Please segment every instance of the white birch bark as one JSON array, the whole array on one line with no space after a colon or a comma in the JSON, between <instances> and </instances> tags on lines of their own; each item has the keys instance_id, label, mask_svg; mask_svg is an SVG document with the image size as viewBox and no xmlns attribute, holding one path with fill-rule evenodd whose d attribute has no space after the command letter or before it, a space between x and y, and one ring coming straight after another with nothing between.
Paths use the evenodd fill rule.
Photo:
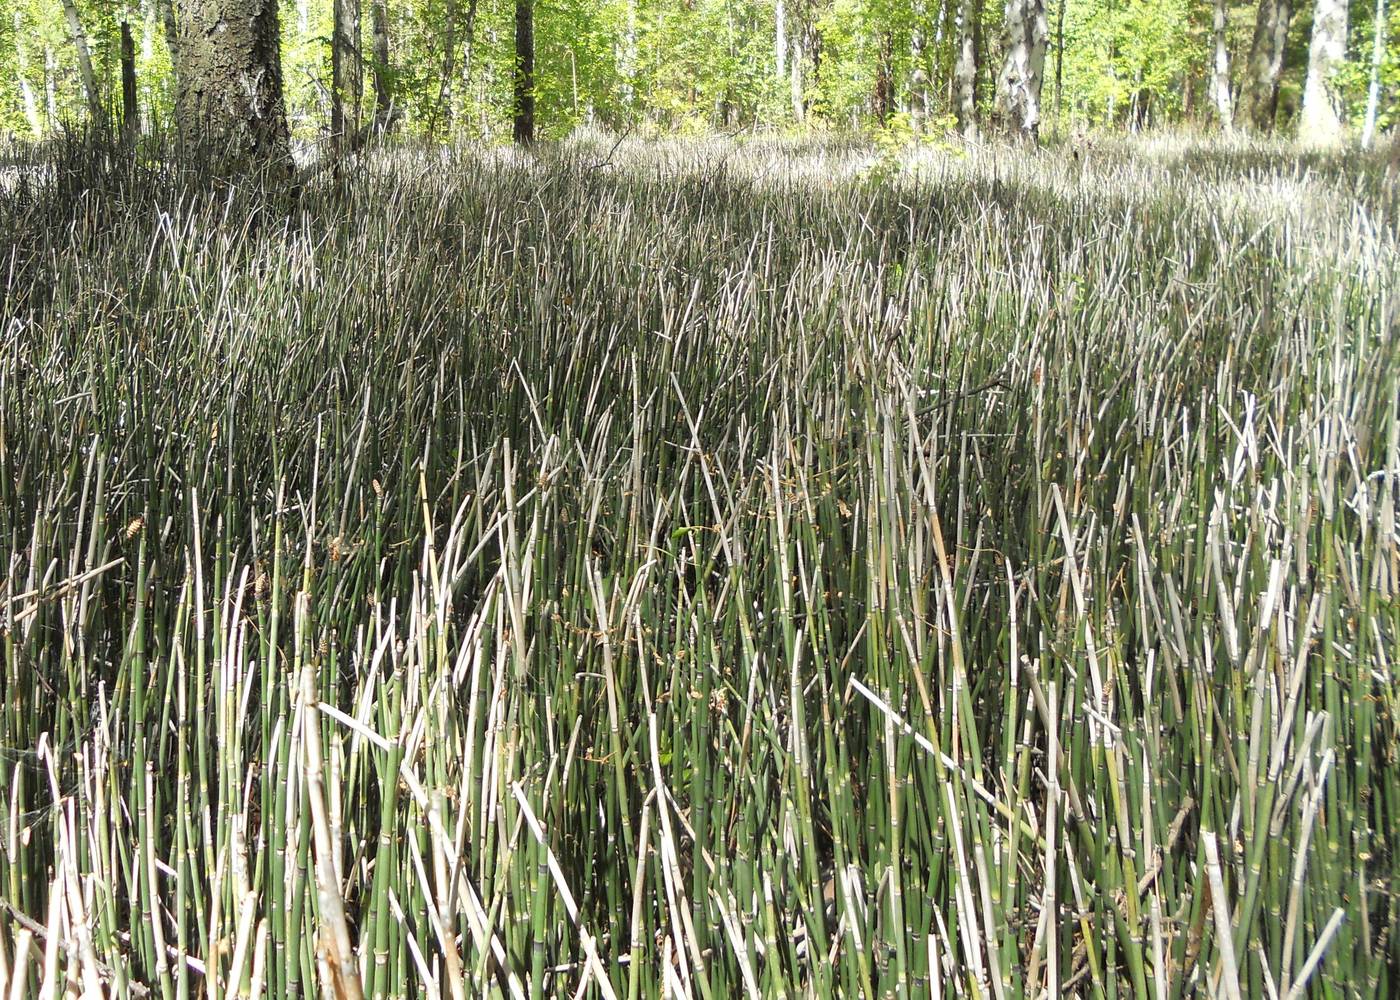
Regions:
<instances>
[{"instance_id":1,"label":"white birch bark","mask_svg":"<svg viewBox=\"0 0 1400 1000\"><path fill-rule=\"evenodd\" d=\"M1379 106L1380 88L1380 72L1385 53L1386 41L1386 7L1385 0L1377 0L1375 13L1373 47L1368 95L1362 138L1362 148L1370 148L1374 140Z\"/></svg>"},{"instance_id":2,"label":"white birch bark","mask_svg":"<svg viewBox=\"0 0 1400 1000\"><path fill-rule=\"evenodd\" d=\"M1037 135L1040 121L1040 100L1048 35L1048 28L1044 0L1007 0L1005 10L1006 56L998 86L998 105L1007 127L1014 133L1033 138Z\"/></svg>"},{"instance_id":3,"label":"white birch bark","mask_svg":"<svg viewBox=\"0 0 1400 1000\"><path fill-rule=\"evenodd\" d=\"M1333 146L1341 143L1345 133L1341 104L1335 81L1336 72L1344 60L1349 7L1349 0L1316 0L1308 66L1298 138L1306 145L1317 147Z\"/></svg>"},{"instance_id":4,"label":"white birch bark","mask_svg":"<svg viewBox=\"0 0 1400 1000\"><path fill-rule=\"evenodd\" d=\"M56 90L56 78L58 70L57 59L51 47L46 45L44 52L44 86L48 119L51 124L58 120L58 114Z\"/></svg>"},{"instance_id":5,"label":"white birch bark","mask_svg":"<svg viewBox=\"0 0 1400 1000\"><path fill-rule=\"evenodd\" d=\"M25 117L33 134L37 138L43 133L43 122L36 96L27 78L27 61L25 55L23 41L25 36L21 26L21 12L16 8L13 17L15 34L16 68L17 81L21 95Z\"/></svg>"},{"instance_id":6,"label":"white birch bark","mask_svg":"<svg viewBox=\"0 0 1400 1000\"><path fill-rule=\"evenodd\" d=\"M63 7L77 55L78 65L89 111L93 121L99 121L104 117L101 98L97 88L96 76L93 69L90 50L78 11L73 0L63 0Z\"/></svg>"},{"instance_id":7,"label":"white birch bark","mask_svg":"<svg viewBox=\"0 0 1400 1000\"><path fill-rule=\"evenodd\" d=\"M1222 129L1227 133L1233 131L1234 113L1230 84L1230 71L1227 38L1227 17L1226 0L1214 0L1213 25L1213 67L1211 81L1212 95Z\"/></svg>"},{"instance_id":8,"label":"white birch bark","mask_svg":"<svg viewBox=\"0 0 1400 1000\"><path fill-rule=\"evenodd\" d=\"M976 9L974 0L962 0L958 7L956 31L957 51L954 68L954 106L959 130L964 136L975 139L977 134L975 99L976 65L975 34L974 20Z\"/></svg>"}]
</instances>

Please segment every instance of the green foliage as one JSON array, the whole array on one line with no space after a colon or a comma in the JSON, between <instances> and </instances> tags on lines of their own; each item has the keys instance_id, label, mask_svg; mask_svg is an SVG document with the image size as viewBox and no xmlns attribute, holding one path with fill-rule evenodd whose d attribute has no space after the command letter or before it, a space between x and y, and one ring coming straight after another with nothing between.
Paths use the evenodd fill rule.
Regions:
<instances>
[{"instance_id":1,"label":"green foliage","mask_svg":"<svg viewBox=\"0 0 1400 1000\"><path fill-rule=\"evenodd\" d=\"M1206 53L1206 33L1191 15L1199 0L1083 0L1069 5L1065 17L1065 47L1063 73L1064 99L1070 118L1093 124L1116 124L1147 102L1160 119L1182 112L1183 82L1195 67L1202 66Z\"/></svg>"},{"instance_id":2,"label":"green foliage","mask_svg":"<svg viewBox=\"0 0 1400 1000\"><path fill-rule=\"evenodd\" d=\"M1339 87L1344 97L1351 121L1358 124L1364 120L1371 80L1374 45L1375 8L1364 0L1353 0L1353 10L1357 16L1350 37L1350 57L1338 73ZM1400 3L1387 3L1387 19L1386 42L1380 67L1381 94L1378 106L1378 127L1383 130L1400 121L1400 9Z\"/></svg>"},{"instance_id":3,"label":"green foliage","mask_svg":"<svg viewBox=\"0 0 1400 1000\"><path fill-rule=\"evenodd\" d=\"M535 7L537 124L544 137L559 138L582 126L681 134L766 128L879 130L879 113L910 115L916 130L938 131L938 118L948 114L957 4L938 0L784 0L787 52L801 54L803 120L795 117L788 73L778 74L777 0L550 0ZM1064 127L1170 124L1194 116L1205 119L1212 0L1046 0L1050 34L1041 104L1048 131ZM390 54L387 74L402 127L408 134L498 139L510 134L514 0L478 0L470 47L465 34L470 0L389 0ZM0 130L21 134L48 133L60 120L79 121L86 115L71 41L57 0L11 0L0 33ZM104 93L115 106L117 33L123 11L134 18L141 98L150 121L169 117L174 84L156 0L78 0ZM284 81L293 134L312 142L325 132L329 116L331 0L281 0ZM1369 80L1373 4L1357 0L1352 5L1349 61L1340 78L1351 116L1360 121ZM978 108L990 111L1002 52L1000 0L981 4ZM1293 20L1279 107L1284 121L1296 111L1307 59L1311 4L1303 1ZM1236 88L1245 70L1257 0L1229 0L1228 35ZM1382 124L1392 126L1400 99L1400 22L1392 2L1390 38L1383 70ZM370 0L362 0L361 50L365 53L361 122L371 115Z\"/></svg>"}]
</instances>

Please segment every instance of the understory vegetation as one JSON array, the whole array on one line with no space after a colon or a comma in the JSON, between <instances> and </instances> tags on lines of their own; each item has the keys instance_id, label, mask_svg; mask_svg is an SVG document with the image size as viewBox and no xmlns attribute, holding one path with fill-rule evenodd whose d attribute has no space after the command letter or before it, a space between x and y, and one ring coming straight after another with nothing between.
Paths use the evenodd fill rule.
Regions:
<instances>
[{"instance_id":1,"label":"understory vegetation","mask_svg":"<svg viewBox=\"0 0 1400 1000\"><path fill-rule=\"evenodd\" d=\"M878 154L841 140L640 142L593 137L524 152L476 147L372 150L288 196L70 143L15 166L0 188L0 788L0 985L9 995L416 996L1344 997L1400 990L1396 887L1400 445L1395 168L1357 151L1308 157L1258 140L1106 139L1073 148L935 147Z\"/></svg>"}]
</instances>

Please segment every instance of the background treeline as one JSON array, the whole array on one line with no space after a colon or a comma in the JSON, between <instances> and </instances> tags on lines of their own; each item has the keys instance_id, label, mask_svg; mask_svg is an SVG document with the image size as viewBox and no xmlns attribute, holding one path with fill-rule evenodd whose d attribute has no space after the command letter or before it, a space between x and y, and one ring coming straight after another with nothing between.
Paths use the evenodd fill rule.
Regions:
<instances>
[{"instance_id":1,"label":"background treeline","mask_svg":"<svg viewBox=\"0 0 1400 1000\"><path fill-rule=\"evenodd\" d=\"M586 123L614 129L733 130L762 126L868 127L938 131L958 123L960 71L969 75L974 117L996 121L1014 20L1038 18L1044 47L1039 116L1046 128L1135 127L1181 122L1222 123L1222 117L1265 128L1296 123L1301 107L1317 10L1342 10L1346 48L1332 84L1340 114L1358 133L1386 129L1400 107L1400 17L1382 1L1287 0L806 0L329 0L280 0L279 20L285 98L292 135L305 139L332 132L336 92L354 123L391 126L411 135L490 137L509 134L515 101L516 24L523 6L533 22L535 119L539 136L558 136ZM176 102L172 55L182 0L6 0L0 27L0 131L36 136L101 109L115 116L120 108L123 25L127 31L142 120L167 120ZM1247 108L1259 60L1270 58L1261 27L1271 17L1283 41L1267 115L1255 116ZM337 80L332 64L336 23L343 25L343 69Z\"/></svg>"}]
</instances>

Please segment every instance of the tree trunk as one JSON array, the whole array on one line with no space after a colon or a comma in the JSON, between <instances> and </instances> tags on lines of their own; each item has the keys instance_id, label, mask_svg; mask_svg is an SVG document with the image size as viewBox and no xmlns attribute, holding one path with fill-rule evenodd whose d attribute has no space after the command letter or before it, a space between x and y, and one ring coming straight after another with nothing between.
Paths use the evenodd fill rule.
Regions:
<instances>
[{"instance_id":1,"label":"tree trunk","mask_svg":"<svg viewBox=\"0 0 1400 1000\"><path fill-rule=\"evenodd\" d=\"M1060 0L1057 13L1056 40L1055 93L1055 115L1060 128L1063 128L1063 75L1064 53L1064 33L1066 9L1068 0Z\"/></svg>"},{"instance_id":2,"label":"tree trunk","mask_svg":"<svg viewBox=\"0 0 1400 1000\"><path fill-rule=\"evenodd\" d=\"M429 132L436 132L436 119L440 112L442 117L444 132L450 136L453 118L452 98L456 72L455 64L457 43L456 38L457 4L455 0L446 0L444 19L442 77L439 88L438 104L434 109L432 117L434 121Z\"/></svg>"},{"instance_id":3,"label":"tree trunk","mask_svg":"<svg viewBox=\"0 0 1400 1000\"><path fill-rule=\"evenodd\" d=\"M1267 132L1273 129L1292 8L1291 0L1260 0L1250 50L1249 67L1242 96L1243 110L1250 124L1256 131Z\"/></svg>"},{"instance_id":4,"label":"tree trunk","mask_svg":"<svg viewBox=\"0 0 1400 1000\"><path fill-rule=\"evenodd\" d=\"M635 0L627 0L621 41L616 50L616 54L621 86L622 105L630 114L635 104L635 87L638 62L637 57L637 35L636 4Z\"/></svg>"},{"instance_id":5,"label":"tree trunk","mask_svg":"<svg viewBox=\"0 0 1400 1000\"><path fill-rule=\"evenodd\" d=\"M333 141L338 147L358 130L362 74L359 61L361 12L359 0L333 0L331 116L331 129ZM346 104L351 108L347 119Z\"/></svg>"},{"instance_id":6,"label":"tree trunk","mask_svg":"<svg viewBox=\"0 0 1400 1000\"><path fill-rule=\"evenodd\" d=\"M1336 74L1345 57L1349 0L1316 0L1301 118L1298 138L1305 144L1317 147L1335 146L1343 140L1345 131L1340 98L1336 86Z\"/></svg>"},{"instance_id":7,"label":"tree trunk","mask_svg":"<svg viewBox=\"0 0 1400 1000\"><path fill-rule=\"evenodd\" d=\"M1048 32L1044 0L1007 0L1005 12L1006 56L998 87L998 105L1007 128L1014 134L1033 139L1037 138L1040 119L1040 100Z\"/></svg>"},{"instance_id":8,"label":"tree trunk","mask_svg":"<svg viewBox=\"0 0 1400 1000\"><path fill-rule=\"evenodd\" d=\"M44 76L45 106L50 127L58 121L58 113L56 87L56 78L58 71L57 58L51 47L46 45L44 51Z\"/></svg>"},{"instance_id":9,"label":"tree trunk","mask_svg":"<svg viewBox=\"0 0 1400 1000\"><path fill-rule=\"evenodd\" d=\"M892 32L886 31L881 36L874 94L874 108L876 119L882 128L888 126L894 107L893 50Z\"/></svg>"},{"instance_id":10,"label":"tree trunk","mask_svg":"<svg viewBox=\"0 0 1400 1000\"><path fill-rule=\"evenodd\" d=\"M787 39L786 10L783 0L777 0L775 15L774 49L776 68L776 78L781 82L786 82L787 64Z\"/></svg>"},{"instance_id":11,"label":"tree trunk","mask_svg":"<svg viewBox=\"0 0 1400 1000\"><path fill-rule=\"evenodd\" d=\"M915 130L922 132L929 115L930 104L927 41L927 14L922 2L917 2L913 9L913 23L911 37L911 55L912 69L910 83L910 104Z\"/></svg>"},{"instance_id":12,"label":"tree trunk","mask_svg":"<svg viewBox=\"0 0 1400 1000\"><path fill-rule=\"evenodd\" d=\"M95 123L101 122L105 117L91 58L90 48L74 0L62 0L67 21L76 52L80 74L91 119Z\"/></svg>"},{"instance_id":13,"label":"tree trunk","mask_svg":"<svg viewBox=\"0 0 1400 1000\"><path fill-rule=\"evenodd\" d=\"M179 63L178 46L178 31L174 5L174 0L158 0L158 5L172 66L178 70Z\"/></svg>"},{"instance_id":14,"label":"tree trunk","mask_svg":"<svg viewBox=\"0 0 1400 1000\"><path fill-rule=\"evenodd\" d=\"M976 109L976 78L977 68L975 28L977 9L976 0L961 0L958 10L956 36L956 53L953 76L953 103L960 133L969 138L976 138L977 132Z\"/></svg>"},{"instance_id":15,"label":"tree trunk","mask_svg":"<svg viewBox=\"0 0 1400 1000\"><path fill-rule=\"evenodd\" d=\"M13 18L15 37L16 74L26 119L34 136L39 137L43 131L43 121L34 91L27 77L24 44L25 34L22 28L20 9L14 9Z\"/></svg>"},{"instance_id":16,"label":"tree trunk","mask_svg":"<svg viewBox=\"0 0 1400 1000\"><path fill-rule=\"evenodd\" d=\"M181 63L177 79L177 115L183 137L194 148L201 149L232 169L260 164L282 171L290 167L290 139L283 96L276 0L183 0L178 47Z\"/></svg>"},{"instance_id":17,"label":"tree trunk","mask_svg":"<svg viewBox=\"0 0 1400 1000\"><path fill-rule=\"evenodd\" d=\"M134 41L129 23L123 19L121 23L121 71L122 93L122 133L124 141L130 145L135 143L140 129L137 90L135 50Z\"/></svg>"},{"instance_id":18,"label":"tree trunk","mask_svg":"<svg viewBox=\"0 0 1400 1000\"><path fill-rule=\"evenodd\" d=\"M789 50L789 80L791 104L795 120L800 123L805 119L805 109L802 65L804 54L800 36L794 35Z\"/></svg>"},{"instance_id":19,"label":"tree trunk","mask_svg":"<svg viewBox=\"0 0 1400 1000\"><path fill-rule=\"evenodd\" d=\"M464 28L462 81L464 96L469 97L473 68L476 17L478 4L477 0L469 0Z\"/></svg>"},{"instance_id":20,"label":"tree trunk","mask_svg":"<svg viewBox=\"0 0 1400 1000\"><path fill-rule=\"evenodd\" d=\"M528 146L534 142L535 134L534 114L535 110L533 11L534 0L515 0L515 52L513 137L517 144Z\"/></svg>"},{"instance_id":21,"label":"tree trunk","mask_svg":"<svg viewBox=\"0 0 1400 1000\"><path fill-rule=\"evenodd\" d=\"M372 0L373 68L373 79L376 105L375 122L376 129L382 133L392 128L393 108L392 83L389 70L389 26L386 0ZM445 113L450 114L450 87L447 92Z\"/></svg>"},{"instance_id":22,"label":"tree trunk","mask_svg":"<svg viewBox=\"0 0 1400 1000\"><path fill-rule=\"evenodd\" d=\"M1368 95L1362 139L1362 148L1370 148L1374 140L1378 114L1381 83L1381 69L1385 54L1387 29L1385 0L1376 0L1374 27L1373 47Z\"/></svg>"},{"instance_id":23,"label":"tree trunk","mask_svg":"<svg viewBox=\"0 0 1400 1000\"><path fill-rule=\"evenodd\" d=\"M1230 87L1230 74L1227 29L1227 15L1226 0L1214 0L1213 11L1213 62L1211 82L1212 95L1222 130L1229 134L1233 129L1234 118L1232 97Z\"/></svg>"}]
</instances>

